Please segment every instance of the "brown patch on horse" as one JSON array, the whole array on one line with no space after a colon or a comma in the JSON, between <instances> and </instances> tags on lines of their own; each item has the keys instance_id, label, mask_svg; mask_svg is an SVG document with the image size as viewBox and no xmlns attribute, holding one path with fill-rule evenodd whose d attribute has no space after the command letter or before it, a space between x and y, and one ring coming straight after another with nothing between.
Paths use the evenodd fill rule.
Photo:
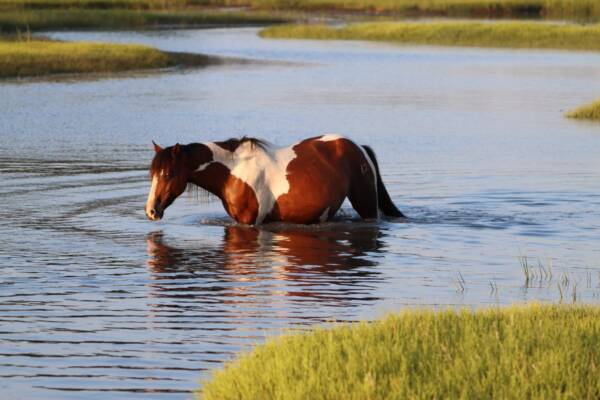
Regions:
<instances>
[{"instance_id":1,"label":"brown patch on horse","mask_svg":"<svg viewBox=\"0 0 600 400\"><path fill-rule=\"evenodd\" d=\"M254 224L258 216L259 206L256 195L251 187L243 181L232 175L229 175L222 198L225 208L230 216L235 220L243 224Z\"/></svg>"},{"instance_id":2,"label":"brown patch on horse","mask_svg":"<svg viewBox=\"0 0 600 400\"><path fill-rule=\"evenodd\" d=\"M197 184L202 183L204 188L218 196L221 200L226 211L235 221L245 224L251 224L255 223L258 213L259 206L258 201L253 189L243 181L232 175L227 167L219 163L211 164L202 171L195 172L191 181Z\"/></svg>"},{"instance_id":3,"label":"brown patch on horse","mask_svg":"<svg viewBox=\"0 0 600 400\"><path fill-rule=\"evenodd\" d=\"M330 141L319 141L318 137L302 141L294 147L297 157L288 164L287 173L290 190L276 200L276 208L268 215L268 220L282 220L297 223L316 223L327 220L336 213L348 194L351 201L359 206L357 210L362 218L377 218L377 204L374 173L370 168L366 171L360 168L364 163L368 163L362 150L354 143L344 138ZM364 199L358 199L361 195Z\"/></svg>"}]
</instances>

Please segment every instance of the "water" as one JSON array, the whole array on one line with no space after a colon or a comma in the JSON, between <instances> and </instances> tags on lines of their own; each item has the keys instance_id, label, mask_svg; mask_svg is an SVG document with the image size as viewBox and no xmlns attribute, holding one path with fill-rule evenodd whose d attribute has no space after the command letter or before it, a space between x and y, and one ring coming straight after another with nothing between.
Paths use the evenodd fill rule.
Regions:
<instances>
[{"instance_id":1,"label":"water","mask_svg":"<svg viewBox=\"0 0 600 400\"><path fill-rule=\"evenodd\" d=\"M164 49L257 59L265 63L120 76L106 79L6 82L0 84L0 385L4 398L50 399L87 398L189 399L200 378L242 349L288 329L303 329L316 324L374 318L409 306L485 306L534 300L599 302L600 287L600 125L563 119L563 111L596 98L600 92L600 56L592 53L435 48L354 42L269 41L256 38L254 29L130 33L52 33L54 38L148 43ZM282 145L324 132L340 132L375 148L388 189L401 210L411 217L407 223L361 223L347 204L336 221L314 227L274 225L259 229L232 225L219 203L201 204L186 196L177 201L158 224L146 220L143 210L149 185L147 171L153 153L151 139L163 145L254 135ZM527 257L533 275L527 283L519 257Z\"/></svg>"}]
</instances>

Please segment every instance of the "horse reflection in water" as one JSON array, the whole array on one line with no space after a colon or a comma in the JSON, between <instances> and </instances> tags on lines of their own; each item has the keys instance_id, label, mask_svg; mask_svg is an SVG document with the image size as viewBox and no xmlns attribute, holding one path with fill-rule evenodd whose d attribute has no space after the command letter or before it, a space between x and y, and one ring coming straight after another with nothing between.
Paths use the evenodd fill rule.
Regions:
<instances>
[{"instance_id":1,"label":"horse reflection in water","mask_svg":"<svg viewBox=\"0 0 600 400\"><path fill-rule=\"evenodd\" d=\"M291 296L299 300L312 299L338 306L358 305L377 300L372 296L373 287L378 281L379 272L373 267L377 265L376 258L382 246L380 229L374 224L352 222L339 227L334 223L330 229L318 228L281 227L259 228L247 226L225 226L222 246L209 247L179 248L167 245L161 232L151 233L147 238L150 270L156 282L154 295L164 297L211 298L231 302L236 295L242 303L245 297ZM163 278L168 284L160 285ZM172 284L176 278L180 284Z\"/></svg>"}]
</instances>

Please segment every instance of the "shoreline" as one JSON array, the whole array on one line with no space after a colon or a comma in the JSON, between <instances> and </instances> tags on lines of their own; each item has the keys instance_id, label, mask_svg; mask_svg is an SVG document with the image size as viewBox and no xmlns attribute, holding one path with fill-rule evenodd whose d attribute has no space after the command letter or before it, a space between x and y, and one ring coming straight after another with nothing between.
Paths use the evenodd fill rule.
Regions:
<instances>
[{"instance_id":1,"label":"shoreline","mask_svg":"<svg viewBox=\"0 0 600 400\"><path fill-rule=\"evenodd\" d=\"M197 53L163 51L149 46L130 45L90 42L63 42L47 40L34 40L30 41L0 41L0 82L31 80L32 81L95 77L109 77L118 74L149 72L159 72L172 69L205 68L218 65L251 63L255 61L236 58L221 57Z\"/></svg>"},{"instance_id":2,"label":"shoreline","mask_svg":"<svg viewBox=\"0 0 600 400\"><path fill-rule=\"evenodd\" d=\"M263 28L259 33L260 37L274 39L344 40L360 40L415 45L436 45L452 47L468 47L563 50L592 51L600 51L600 24L591 25L563 24L548 22L536 22L515 20L498 22L463 20L445 20L441 21L405 21L366 22L344 25L340 27L318 24L294 24L280 25Z\"/></svg>"}]
</instances>

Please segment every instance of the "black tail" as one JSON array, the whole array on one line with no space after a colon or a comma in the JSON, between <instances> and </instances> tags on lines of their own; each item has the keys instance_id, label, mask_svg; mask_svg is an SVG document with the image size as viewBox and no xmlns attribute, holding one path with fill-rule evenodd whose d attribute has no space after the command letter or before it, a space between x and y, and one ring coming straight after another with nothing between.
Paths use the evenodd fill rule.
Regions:
<instances>
[{"instance_id":1,"label":"black tail","mask_svg":"<svg viewBox=\"0 0 600 400\"><path fill-rule=\"evenodd\" d=\"M372 162L375 168L377 177L378 205L379 208L384 215L390 217L401 217L405 218L405 216L395 205L392 201L386 188L382 181L376 157L374 151L368 146L364 145L362 146L368 155Z\"/></svg>"}]
</instances>

